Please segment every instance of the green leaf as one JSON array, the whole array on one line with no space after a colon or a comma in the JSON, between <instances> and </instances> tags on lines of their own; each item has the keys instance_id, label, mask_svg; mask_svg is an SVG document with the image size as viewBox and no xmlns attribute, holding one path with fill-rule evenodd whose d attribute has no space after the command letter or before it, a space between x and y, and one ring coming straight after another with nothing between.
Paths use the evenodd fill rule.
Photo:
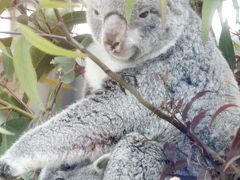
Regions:
<instances>
[{"instance_id":1,"label":"green leaf","mask_svg":"<svg viewBox=\"0 0 240 180\"><path fill-rule=\"evenodd\" d=\"M164 25L166 21L167 9L167 0L160 0L160 3L161 13L162 25Z\"/></svg>"},{"instance_id":2,"label":"green leaf","mask_svg":"<svg viewBox=\"0 0 240 180\"><path fill-rule=\"evenodd\" d=\"M21 117L17 117L19 118L8 120L5 126L5 127L15 134L12 136L2 135L1 138L0 155L4 154L5 151L17 140L28 125L30 121L28 119Z\"/></svg>"},{"instance_id":3,"label":"green leaf","mask_svg":"<svg viewBox=\"0 0 240 180\"><path fill-rule=\"evenodd\" d=\"M9 135L13 135L15 134L11 132L0 126L0 133L2 134Z\"/></svg>"},{"instance_id":4,"label":"green leaf","mask_svg":"<svg viewBox=\"0 0 240 180\"><path fill-rule=\"evenodd\" d=\"M72 11L74 12L70 12L64 15L63 14L63 18L65 25L70 29L72 29L68 27L71 27L78 24L86 23L86 11Z\"/></svg>"},{"instance_id":5,"label":"green leaf","mask_svg":"<svg viewBox=\"0 0 240 180\"><path fill-rule=\"evenodd\" d=\"M213 16L216 10L220 4L221 2L221 0L205 0L203 1L202 14L202 27L201 38L204 43L207 42L208 38L208 36L211 26Z\"/></svg>"},{"instance_id":6,"label":"green leaf","mask_svg":"<svg viewBox=\"0 0 240 180\"><path fill-rule=\"evenodd\" d=\"M5 38L0 38L0 42L6 46L8 47L11 46L12 41L12 37L9 37Z\"/></svg>"},{"instance_id":7,"label":"green leaf","mask_svg":"<svg viewBox=\"0 0 240 180\"><path fill-rule=\"evenodd\" d=\"M13 0L0 0L0 14L7 8L9 8L12 4Z\"/></svg>"},{"instance_id":8,"label":"green leaf","mask_svg":"<svg viewBox=\"0 0 240 180\"><path fill-rule=\"evenodd\" d=\"M82 4L80 3L67 2L55 0L40 0L39 3L40 7L43 8L63 8L75 6L79 6L82 7Z\"/></svg>"},{"instance_id":9,"label":"green leaf","mask_svg":"<svg viewBox=\"0 0 240 180\"><path fill-rule=\"evenodd\" d=\"M219 44L219 48L222 52L228 63L232 70L233 69L234 69L236 64L234 48L229 29L228 23L227 21L223 24L222 31L220 37Z\"/></svg>"},{"instance_id":10,"label":"green leaf","mask_svg":"<svg viewBox=\"0 0 240 180\"><path fill-rule=\"evenodd\" d=\"M63 56L70 57L74 58L81 57L80 53L78 53L75 51L67 50L61 47L57 46L51 42L39 36L35 33L28 27L24 25L20 24L20 30L23 35L30 44L44 52L51 55L58 56Z\"/></svg>"},{"instance_id":11,"label":"green leaf","mask_svg":"<svg viewBox=\"0 0 240 180\"><path fill-rule=\"evenodd\" d=\"M12 58L9 58L11 57L5 55L4 53L2 57L3 62L3 66L5 75L10 78L12 78L14 71L13 62ZM9 50L10 52L10 47Z\"/></svg>"},{"instance_id":12,"label":"green leaf","mask_svg":"<svg viewBox=\"0 0 240 180\"><path fill-rule=\"evenodd\" d=\"M51 63L56 64L58 69L59 69L61 75L60 77L63 82L68 84L72 82L75 78L75 68L76 62L68 58L64 57L56 57L56 59L55 57Z\"/></svg>"},{"instance_id":13,"label":"green leaf","mask_svg":"<svg viewBox=\"0 0 240 180\"><path fill-rule=\"evenodd\" d=\"M135 0L124 0L125 2L125 17L128 23L130 22L132 14L133 9L135 4Z\"/></svg>"},{"instance_id":14,"label":"green leaf","mask_svg":"<svg viewBox=\"0 0 240 180\"><path fill-rule=\"evenodd\" d=\"M43 105L37 89L37 79L35 70L32 64L32 62L30 54L30 48L25 38L23 37L18 37L20 38L16 38L13 47L14 47L13 56L13 62L15 70L15 74L24 90L31 101L33 102L41 108L43 109Z\"/></svg>"},{"instance_id":15,"label":"green leaf","mask_svg":"<svg viewBox=\"0 0 240 180\"><path fill-rule=\"evenodd\" d=\"M4 44L0 41L0 49L2 52L4 54L10 58L12 58L12 57L9 53L7 49Z\"/></svg>"}]
</instances>

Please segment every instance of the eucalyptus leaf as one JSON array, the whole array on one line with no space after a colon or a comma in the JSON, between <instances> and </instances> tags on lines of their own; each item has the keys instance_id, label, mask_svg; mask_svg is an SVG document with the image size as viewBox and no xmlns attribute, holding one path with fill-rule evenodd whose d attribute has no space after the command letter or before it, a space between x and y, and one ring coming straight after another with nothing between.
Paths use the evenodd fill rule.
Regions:
<instances>
[{"instance_id":1,"label":"eucalyptus leaf","mask_svg":"<svg viewBox=\"0 0 240 180\"><path fill-rule=\"evenodd\" d=\"M213 16L215 12L221 3L221 0L205 0L203 1L202 14L202 27L201 38L204 43L207 42L208 38L208 35L211 27L212 21Z\"/></svg>"},{"instance_id":2,"label":"eucalyptus leaf","mask_svg":"<svg viewBox=\"0 0 240 180\"><path fill-rule=\"evenodd\" d=\"M0 155L4 154L5 151L19 138L23 131L28 126L29 122L29 120L20 116L18 118L14 119L8 120L5 126L8 130L14 133L14 135L12 136L2 135L1 138Z\"/></svg>"},{"instance_id":3,"label":"eucalyptus leaf","mask_svg":"<svg viewBox=\"0 0 240 180\"><path fill-rule=\"evenodd\" d=\"M0 14L7 8L11 7L11 6L13 2L13 0L0 0Z\"/></svg>"},{"instance_id":4,"label":"eucalyptus leaf","mask_svg":"<svg viewBox=\"0 0 240 180\"><path fill-rule=\"evenodd\" d=\"M56 0L39 0L39 4L41 8L63 8L75 6L79 6L82 7L82 4L80 3L67 2Z\"/></svg>"},{"instance_id":5,"label":"eucalyptus leaf","mask_svg":"<svg viewBox=\"0 0 240 180\"><path fill-rule=\"evenodd\" d=\"M13 61L11 57L10 59L10 57L5 55L5 54L2 55L3 65L5 75L9 78L12 78L14 71Z\"/></svg>"},{"instance_id":6,"label":"eucalyptus leaf","mask_svg":"<svg viewBox=\"0 0 240 180\"><path fill-rule=\"evenodd\" d=\"M13 135L15 134L7 130L3 127L0 126L0 133L6 135Z\"/></svg>"},{"instance_id":7,"label":"eucalyptus leaf","mask_svg":"<svg viewBox=\"0 0 240 180\"><path fill-rule=\"evenodd\" d=\"M16 38L14 45L13 57L13 61L15 72L15 74L19 81L22 87L31 101L37 105L42 109L44 108L40 97L37 88L37 78L35 70L33 66L30 54L30 49L29 45L24 37L20 37Z\"/></svg>"},{"instance_id":8,"label":"eucalyptus leaf","mask_svg":"<svg viewBox=\"0 0 240 180\"><path fill-rule=\"evenodd\" d=\"M68 84L72 82L75 78L75 68L76 62L68 58L64 57L56 57L56 59L55 57L51 63L56 64L58 69L60 70L61 77L60 77L63 82Z\"/></svg>"},{"instance_id":9,"label":"eucalyptus leaf","mask_svg":"<svg viewBox=\"0 0 240 180\"><path fill-rule=\"evenodd\" d=\"M128 23L130 22L132 14L133 9L135 4L135 0L124 0L125 2L124 6L125 4L125 17Z\"/></svg>"},{"instance_id":10,"label":"eucalyptus leaf","mask_svg":"<svg viewBox=\"0 0 240 180\"><path fill-rule=\"evenodd\" d=\"M20 30L23 35L30 44L44 52L51 55L58 56L64 56L69 57L76 58L80 56L81 56L79 52L78 54L76 51L67 50L54 44L46 39L45 39L41 37L35 33L28 27L24 25L20 24Z\"/></svg>"},{"instance_id":11,"label":"eucalyptus leaf","mask_svg":"<svg viewBox=\"0 0 240 180\"><path fill-rule=\"evenodd\" d=\"M223 25L222 30L219 41L219 48L222 52L230 67L234 70L235 68L236 63L235 56L234 48L229 29L228 22L226 21Z\"/></svg>"},{"instance_id":12,"label":"eucalyptus leaf","mask_svg":"<svg viewBox=\"0 0 240 180\"><path fill-rule=\"evenodd\" d=\"M2 52L4 54L10 58L12 58L12 57L3 43L0 41L0 49Z\"/></svg>"},{"instance_id":13,"label":"eucalyptus leaf","mask_svg":"<svg viewBox=\"0 0 240 180\"><path fill-rule=\"evenodd\" d=\"M160 0L160 3L161 13L162 25L164 25L166 21L167 9L167 0Z\"/></svg>"}]
</instances>

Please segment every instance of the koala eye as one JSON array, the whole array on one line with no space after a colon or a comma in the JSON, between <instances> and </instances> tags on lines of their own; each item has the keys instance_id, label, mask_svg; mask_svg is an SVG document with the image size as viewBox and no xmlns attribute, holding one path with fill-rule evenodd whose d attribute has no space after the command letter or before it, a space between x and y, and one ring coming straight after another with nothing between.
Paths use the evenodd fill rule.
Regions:
<instances>
[{"instance_id":1,"label":"koala eye","mask_svg":"<svg viewBox=\"0 0 240 180\"><path fill-rule=\"evenodd\" d=\"M98 10L96 9L94 9L94 14L97 16L100 14Z\"/></svg>"},{"instance_id":2,"label":"koala eye","mask_svg":"<svg viewBox=\"0 0 240 180\"><path fill-rule=\"evenodd\" d=\"M54 180L64 180L64 178L58 177Z\"/></svg>"},{"instance_id":3,"label":"koala eye","mask_svg":"<svg viewBox=\"0 0 240 180\"><path fill-rule=\"evenodd\" d=\"M64 164L60 166L60 170L63 171L70 171L74 169L77 165L75 164L72 165Z\"/></svg>"},{"instance_id":4,"label":"koala eye","mask_svg":"<svg viewBox=\"0 0 240 180\"><path fill-rule=\"evenodd\" d=\"M149 13L149 11L146 11L142 12L139 16L140 18L144 18L148 17Z\"/></svg>"}]
</instances>

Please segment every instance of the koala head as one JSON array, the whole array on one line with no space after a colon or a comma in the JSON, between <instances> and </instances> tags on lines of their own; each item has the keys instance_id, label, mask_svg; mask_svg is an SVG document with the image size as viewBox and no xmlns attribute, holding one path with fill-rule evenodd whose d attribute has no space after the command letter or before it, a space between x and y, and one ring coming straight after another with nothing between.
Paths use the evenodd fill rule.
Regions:
<instances>
[{"instance_id":1,"label":"koala head","mask_svg":"<svg viewBox=\"0 0 240 180\"><path fill-rule=\"evenodd\" d=\"M161 15L160 0L136 0L132 12L131 20L128 23L125 17L125 6L123 0L85 0L85 4L88 10L87 15L88 22L91 28L94 39L104 47L108 54L118 61L131 62L139 62L156 57L168 49L172 45L173 45L183 30L187 15L186 7L188 7L188 0L168 0L166 21L164 24Z\"/></svg>"},{"instance_id":2,"label":"koala head","mask_svg":"<svg viewBox=\"0 0 240 180\"><path fill-rule=\"evenodd\" d=\"M41 172L39 180L99 180L103 179L104 171L110 158L110 154L106 154L97 159L94 163L89 160L85 160L75 164L70 165L66 164L61 165L60 167L54 168L44 168Z\"/></svg>"}]
</instances>

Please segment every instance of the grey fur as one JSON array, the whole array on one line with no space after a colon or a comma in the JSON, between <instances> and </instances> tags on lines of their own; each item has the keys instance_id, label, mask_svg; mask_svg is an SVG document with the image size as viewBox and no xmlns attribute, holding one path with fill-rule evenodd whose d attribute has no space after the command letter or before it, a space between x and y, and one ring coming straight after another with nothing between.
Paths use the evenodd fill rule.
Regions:
<instances>
[{"instance_id":1,"label":"grey fur","mask_svg":"<svg viewBox=\"0 0 240 180\"><path fill-rule=\"evenodd\" d=\"M61 168L45 168L41 173L39 180L56 180L56 178L61 178L64 180L98 180L103 179L104 175L104 180L115 179L113 180L122 179L126 180L139 179L144 179L151 180L159 179L160 175L161 169L166 163L162 148L162 144L157 142L148 140L143 136L137 133L131 133L121 139L117 144L111 154L104 155L97 160L96 162L88 164L83 165L84 163L80 162L80 163L64 170ZM96 164L100 164L103 163L102 169L99 169L99 166ZM104 171L107 165L107 167L105 174Z\"/></svg>"},{"instance_id":2,"label":"grey fur","mask_svg":"<svg viewBox=\"0 0 240 180\"><path fill-rule=\"evenodd\" d=\"M84 160L78 163L73 164L69 165L68 164L64 164L59 167L46 167L42 169L39 177L39 180L56 180L60 179L65 180L101 180L103 177L104 171L109 160L110 156L110 154L106 154L97 159L94 163L89 160Z\"/></svg>"},{"instance_id":3,"label":"grey fur","mask_svg":"<svg viewBox=\"0 0 240 180\"><path fill-rule=\"evenodd\" d=\"M199 92L206 90L212 91L199 99L194 103L186 118L191 121L201 110L208 110L207 115L195 130L197 136L214 149L219 152L227 148L240 123L240 113L239 108L232 108L222 113L209 130L209 124L211 117L218 108L224 104L229 103L240 105L240 96L238 87L230 68L212 39L203 46L200 37L200 19L191 9L186 0L169 0L167 20L165 26L161 28L159 0L136 0L136 4L131 21L128 25L123 25L124 1L120 0L88 0L88 21L92 28L94 39L100 43L104 43L102 38L107 36L106 33L114 33L113 27L117 27L113 20L121 23L121 29L117 32L125 34L119 35L120 39L114 39L120 41L123 49L128 49L127 53L113 54L105 47L112 57L112 64L121 64L125 67L119 73L126 79L135 86L142 95L157 107L161 107L161 103L173 98L177 100L183 97L186 103ZM50 166L57 166L64 163L72 164L85 159L95 160L103 154L112 151L116 143L126 134L136 131L150 139L159 139L171 141L175 140L181 150L187 152L188 140L180 132L164 121L154 116L144 107L128 92L123 91L118 85L107 78L102 84L102 89L96 93L70 106L42 125L26 133L9 149L1 159L0 166L0 175L18 175L27 171ZM151 13L145 18L137 17L145 8ZM160 77L168 74L168 80L164 83ZM98 9L100 15L95 16L93 7ZM107 20L108 26L104 26L104 17L108 14Z\"/></svg>"}]
</instances>

